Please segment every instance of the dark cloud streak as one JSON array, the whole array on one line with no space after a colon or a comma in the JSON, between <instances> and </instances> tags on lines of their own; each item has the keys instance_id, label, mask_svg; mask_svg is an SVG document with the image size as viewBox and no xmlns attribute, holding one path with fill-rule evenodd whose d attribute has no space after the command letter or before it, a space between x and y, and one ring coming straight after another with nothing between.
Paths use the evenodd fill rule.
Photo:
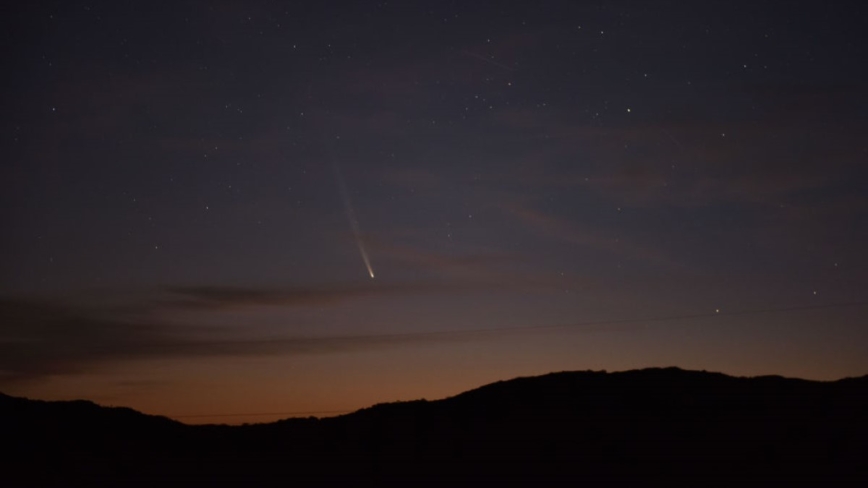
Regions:
<instances>
[{"instance_id":1,"label":"dark cloud streak","mask_svg":"<svg viewBox=\"0 0 868 488\"><path fill-rule=\"evenodd\" d=\"M229 332L202 324L191 325L170 319L174 312L190 311L198 313L259 306L292 307L329 306L364 297L407 295L423 293L446 293L469 289L455 284L387 284L343 285L315 288L255 288L208 286L165 287L161 290L142 293L126 293L121 296L80 294L73 298L36 298L9 296L0 298L0 383L36 379L54 375L81 373L115 362L142 359L246 355L312 354L361 349L411 342L429 341L423 336L394 334L381 336L353 335L251 338L239 327Z\"/></svg>"}]
</instances>

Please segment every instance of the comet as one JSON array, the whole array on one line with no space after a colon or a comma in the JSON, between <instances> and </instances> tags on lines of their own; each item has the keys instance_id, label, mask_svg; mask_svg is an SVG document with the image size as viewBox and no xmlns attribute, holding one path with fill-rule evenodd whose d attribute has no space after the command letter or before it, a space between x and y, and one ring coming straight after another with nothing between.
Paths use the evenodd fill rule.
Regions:
<instances>
[{"instance_id":1,"label":"comet","mask_svg":"<svg viewBox=\"0 0 868 488\"><path fill-rule=\"evenodd\" d=\"M354 239L356 243L365 266L371 279L375 279L375 274L361 236L360 226L354 210L346 184L341 170L336 161L332 158L332 165L345 209L346 215L350 223Z\"/></svg>"}]
</instances>

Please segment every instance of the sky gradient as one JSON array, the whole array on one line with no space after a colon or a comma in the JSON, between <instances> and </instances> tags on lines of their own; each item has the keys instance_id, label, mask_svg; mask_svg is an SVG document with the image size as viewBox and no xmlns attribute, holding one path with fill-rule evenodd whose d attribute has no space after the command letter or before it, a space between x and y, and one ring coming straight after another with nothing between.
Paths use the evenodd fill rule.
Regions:
<instances>
[{"instance_id":1,"label":"sky gradient","mask_svg":"<svg viewBox=\"0 0 868 488\"><path fill-rule=\"evenodd\" d=\"M773 374L826 380L868 374L868 134L864 7L857 2L625 1L587 2L30 2L5 9L2 22L7 55L0 181L0 392L46 399L85 398L195 422L267 421L297 413L331 414L385 401L446 397L487 382L553 371L674 366L744 375Z\"/></svg>"}]
</instances>

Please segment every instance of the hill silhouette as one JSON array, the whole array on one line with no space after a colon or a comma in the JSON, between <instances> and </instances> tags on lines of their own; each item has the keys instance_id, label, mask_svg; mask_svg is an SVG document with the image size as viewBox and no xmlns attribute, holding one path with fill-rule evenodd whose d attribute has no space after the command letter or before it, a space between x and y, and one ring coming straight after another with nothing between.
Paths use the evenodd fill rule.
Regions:
<instances>
[{"instance_id":1,"label":"hill silhouette","mask_svg":"<svg viewBox=\"0 0 868 488\"><path fill-rule=\"evenodd\" d=\"M823 383L773 376L746 378L670 368L619 372L564 372L497 382L442 400L381 404L339 417L288 419L269 424L192 426L123 408L105 408L86 401L43 402L0 395L0 432L7 451L0 485L57 486L107 484L115 486L324 484L350 480L355 484L395 482L440 485L498 481L499 485L549 482L605 484L662 478L691 483L752 480L768 484L868 480L868 376Z\"/></svg>"}]
</instances>

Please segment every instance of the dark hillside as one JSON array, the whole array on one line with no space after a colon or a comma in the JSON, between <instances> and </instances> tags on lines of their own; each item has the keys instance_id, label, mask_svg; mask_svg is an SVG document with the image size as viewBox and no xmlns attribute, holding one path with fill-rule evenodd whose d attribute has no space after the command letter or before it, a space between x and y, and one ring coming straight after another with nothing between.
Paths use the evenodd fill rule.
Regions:
<instances>
[{"instance_id":1,"label":"dark hillside","mask_svg":"<svg viewBox=\"0 0 868 488\"><path fill-rule=\"evenodd\" d=\"M185 487L197 482L229 484L289 480L327 483L341 479L388 481L429 480L437 482L484 479L517 482L524 480L580 481L631 480L666 477L671 480L745 479L810 480L852 480L865 478L868 461L868 377L819 382L775 377L737 378L719 374L667 368L614 373L594 372L565 372L498 382L443 400L381 404L339 417L320 419L290 419L270 424L242 426L188 426L163 418L143 415L128 409L104 408L88 402L40 402L2 396L0 402L5 443L17 450L5 472L20 480L35 479L41 484L62 484L74 478L89 483L107 480L124 484L139 480L161 484L183 479Z\"/></svg>"}]
</instances>

